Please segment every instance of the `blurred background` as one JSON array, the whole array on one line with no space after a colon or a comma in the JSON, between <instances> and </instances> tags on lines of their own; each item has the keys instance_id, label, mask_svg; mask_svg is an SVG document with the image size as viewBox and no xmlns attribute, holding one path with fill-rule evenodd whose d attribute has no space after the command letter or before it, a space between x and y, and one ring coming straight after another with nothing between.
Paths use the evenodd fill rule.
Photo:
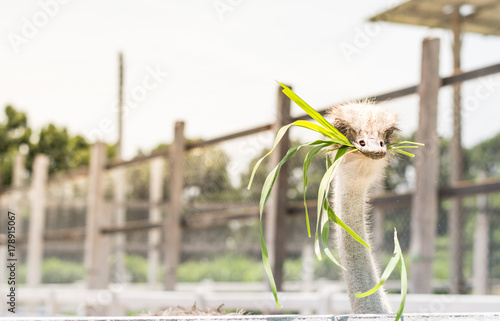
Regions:
<instances>
[{"instance_id":1,"label":"blurred background","mask_svg":"<svg viewBox=\"0 0 500 321\"><path fill-rule=\"evenodd\" d=\"M17 309L25 315L117 315L156 312L179 305L218 308L222 303L230 311L240 308L256 313L338 313L350 311L339 269L327 260L318 261L313 255L313 239L308 238L303 206L302 163L307 151L301 151L290 161L286 191L286 219L277 222L282 233L275 247L284 254L276 267L284 309L276 308L261 261L258 208L261 187L273 161L268 158L258 170L252 189L246 190L253 164L271 148L285 101L275 81L286 83L315 109L323 111L333 104L372 97L400 116L400 140L414 140L419 124L419 109L423 38L440 38L438 73L442 78L480 69L461 84L454 78L439 90L435 146L439 147L436 195L440 196L435 208L435 240L429 261L431 280L427 289L409 289L429 296L421 304L409 297L407 312L468 312L498 306L500 290L500 107L500 40L499 1L408 1L364 0L338 3L329 1L247 1L243 0L135 1L24 0L13 2L0 1L0 106L2 110L0 117L0 261L7 262L8 211L15 212ZM420 175L413 158L397 156L390 161L384 181L375 189L372 214L374 249L382 266L386 265L394 250L393 231L396 227L411 277L412 192ZM325 165L320 156L311 165L306 197L313 205ZM321 138L302 129L291 129L289 140L292 145ZM397 307L400 289L398 270L393 273L387 287ZM0 268L0 286L7 294L9 271ZM293 102L288 117L292 120L304 114ZM485 306L463 305L462 295L471 295L468 302L483 302ZM409 87L408 94L385 94ZM8 314L7 308L1 307L0 317Z\"/></svg>"}]
</instances>

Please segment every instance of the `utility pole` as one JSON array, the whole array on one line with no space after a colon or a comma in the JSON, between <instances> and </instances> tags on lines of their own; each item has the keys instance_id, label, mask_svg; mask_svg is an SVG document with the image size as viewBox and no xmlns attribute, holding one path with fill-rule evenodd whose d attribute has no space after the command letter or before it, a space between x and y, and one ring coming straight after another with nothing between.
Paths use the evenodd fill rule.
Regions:
<instances>
[{"instance_id":1,"label":"utility pole","mask_svg":"<svg viewBox=\"0 0 500 321\"><path fill-rule=\"evenodd\" d=\"M115 186L115 200L116 204L115 219L115 223L118 225L124 224L126 220L125 191L126 177L125 168L119 167L114 170ZM124 80L123 55L121 51L119 54L119 79L118 102L118 136L116 150L115 161L122 162L123 144L123 84ZM112 281L121 282L125 282L125 249L126 241L125 234L119 233L114 237L115 247L115 258L116 262L115 269L116 279Z\"/></svg>"},{"instance_id":2,"label":"utility pole","mask_svg":"<svg viewBox=\"0 0 500 321\"><path fill-rule=\"evenodd\" d=\"M451 200L448 225L449 229L450 251L451 256L450 269L451 292L454 294L464 294L465 282L463 272L463 255L464 251L463 238L463 206L461 197L456 197ZM462 125L461 118L461 83L453 84L453 135L450 148L450 185L455 185L461 181L463 176L463 153L461 135L461 129ZM462 22L462 16L460 12L460 5L455 5L451 16L451 27L453 34L453 66L455 75L461 73Z\"/></svg>"},{"instance_id":3,"label":"utility pole","mask_svg":"<svg viewBox=\"0 0 500 321\"><path fill-rule=\"evenodd\" d=\"M123 54L121 51L119 54L119 81L118 104L118 137L116 149L116 160L120 161L122 160L123 130L123 81L124 77L123 64Z\"/></svg>"}]
</instances>

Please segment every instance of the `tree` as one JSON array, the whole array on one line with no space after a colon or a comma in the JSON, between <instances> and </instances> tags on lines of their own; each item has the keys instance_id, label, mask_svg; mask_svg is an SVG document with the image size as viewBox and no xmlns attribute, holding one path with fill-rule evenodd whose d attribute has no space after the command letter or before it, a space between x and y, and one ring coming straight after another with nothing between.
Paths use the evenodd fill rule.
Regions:
<instances>
[{"instance_id":1,"label":"tree","mask_svg":"<svg viewBox=\"0 0 500 321\"><path fill-rule=\"evenodd\" d=\"M12 178L12 174L13 160L16 154L18 153L21 146L29 148L32 130L27 126L27 117L25 113L17 111L11 106L7 106L4 111L6 119L3 123L0 123L0 163L1 185L10 185Z\"/></svg>"},{"instance_id":2,"label":"tree","mask_svg":"<svg viewBox=\"0 0 500 321\"><path fill-rule=\"evenodd\" d=\"M498 175L500 171L500 133L495 136L480 143L466 151L465 166L467 177L472 178L476 177L479 172L483 172L490 176Z\"/></svg>"},{"instance_id":3,"label":"tree","mask_svg":"<svg viewBox=\"0 0 500 321\"><path fill-rule=\"evenodd\" d=\"M13 106L7 106L5 109L6 120L0 123L0 170L2 186L10 185L12 180L12 172L13 162L15 155L22 151L27 154L26 165L27 172L31 174L34 159L36 155L42 153L47 155L50 159L49 168L49 173L52 174L58 172L71 170L89 164L90 154L90 143L82 136L78 135L74 136L70 135L65 127L60 128L52 124L48 124L41 129L38 135L33 135L33 131L28 125L28 119L25 113L18 111ZM112 159L116 153L116 146L112 145L108 145L107 153L108 159Z\"/></svg>"},{"instance_id":4,"label":"tree","mask_svg":"<svg viewBox=\"0 0 500 321\"><path fill-rule=\"evenodd\" d=\"M190 202L207 202L218 203L232 201L239 198L239 191L232 186L228 170L228 166L230 159L226 152L218 147L205 147L190 150L186 156L186 162L184 178L185 182L185 192ZM152 153L157 153L169 148L170 144L162 143L152 150ZM198 140L187 139L188 143L197 141Z\"/></svg>"},{"instance_id":5,"label":"tree","mask_svg":"<svg viewBox=\"0 0 500 321\"><path fill-rule=\"evenodd\" d=\"M48 155L50 159L49 168L49 173L52 174L58 172L74 169L82 165L88 165L90 153L90 144L81 136L70 137L66 128L58 128L53 124L49 124L41 129L37 143L33 144L28 155L28 166L31 167L34 159L37 154L44 154Z\"/></svg>"},{"instance_id":6,"label":"tree","mask_svg":"<svg viewBox=\"0 0 500 321\"><path fill-rule=\"evenodd\" d=\"M400 189L407 190L411 189L412 182L409 181L409 171L414 168L414 163L415 159L397 154L390 161L386 169L386 172L384 180L384 187L386 191L394 191ZM449 171L450 167L449 152L449 148L451 141L440 136L439 149L439 173L438 184L440 187L447 186L449 181ZM413 134L407 137L399 135L395 137L394 141L415 141ZM420 148L425 152L425 146Z\"/></svg>"}]
</instances>

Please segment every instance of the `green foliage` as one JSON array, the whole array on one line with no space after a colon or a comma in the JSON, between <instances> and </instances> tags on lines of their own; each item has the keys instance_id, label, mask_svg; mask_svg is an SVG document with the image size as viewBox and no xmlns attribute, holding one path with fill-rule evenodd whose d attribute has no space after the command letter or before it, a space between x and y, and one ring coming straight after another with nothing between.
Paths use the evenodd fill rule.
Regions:
<instances>
[{"instance_id":1,"label":"green foliage","mask_svg":"<svg viewBox=\"0 0 500 321\"><path fill-rule=\"evenodd\" d=\"M0 123L0 163L1 185L9 185L12 179L12 170L15 154L18 154L20 146L30 146L31 129L27 125L27 117L25 113L17 111L11 106L7 106L4 111L6 120Z\"/></svg>"},{"instance_id":2,"label":"green foliage","mask_svg":"<svg viewBox=\"0 0 500 321\"><path fill-rule=\"evenodd\" d=\"M80 280L84 279L85 269L83 264L52 257L50 258L46 258L42 263L42 283L73 283ZM26 282L27 266L24 264L19 267L17 278L17 282L22 284Z\"/></svg>"},{"instance_id":3,"label":"green foliage","mask_svg":"<svg viewBox=\"0 0 500 321\"><path fill-rule=\"evenodd\" d=\"M130 277L130 282L146 282L147 280L148 267L147 266L147 259L141 256L137 255L125 255L125 268L127 273Z\"/></svg>"},{"instance_id":4,"label":"green foliage","mask_svg":"<svg viewBox=\"0 0 500 321\"><path fill-rule=\"evenodd\" d=\"M39 136L38 142L32 144L28 156L28 164L29 168L37 154L47 154L50 158L49 169L49 173L53 174L54 173L74 169L82 165L89 165L90 149L90 144L81 136L70 136L66 128L58 128L53 124L49 124L41 129Z\"/></svg>"},{"instance_id":5,"label":"green foliage","mask_svg":"<svg viewBox=\"0 0 500 321\"><path fill-rule=\"evenodd\" d=\"M464 157L463 161L464 165L464 179L476 179L481 171L488 176L498 176L500 173L500 133L493 137L483 141L469 149L463 149ZM409 167L413 166L413 159L405 157L399 157L391 160L386 169L385 185L385 189L391 191L396 190L397 187L408 187L407 172ZM438 183L440 187L447 186L449 183L451 163L450 156L450 148L451 140L439 137L439 174ZM398 136L395 140L413 140L414 134L408 137Z\"/></svg>"},{"instance_id":6,"label":"green foliage","mask_svg":"<svg viewBox=\"0 0 500 321\"><path fill-rule=\"evenodd\" d=\"M466 169L470 176L476 176L478 172L483 172L488 175L494 176L500 174L500 132L499 134L478 144L466 152Z\"/></svg>"},{"instance_id":7,"label":"green foliage","mask_svg":"<svg viewBox=\"0 0 500 321\"><path fill-rule=\"evenodd\" d=\"M342 277L339 269L331 269L331 262L324 260L314 260L313 264L314 274L314 280L322 279L326 279L330 280L333 279L340 280ZM301 281L303 274L303 258L298 258L296 259L289 259L285 260L284 265L284 279L287 281Z\"/></svg>"},{"instance_id":8,"label":"green foliage","mask_svg":"<svg viewBox=\"0 0 500 321\"><path fill-rule=\"evenodd\" d=\"M240 190L232 186L228 170L230 159L226 152L218 147L207 147L203 148L197 148L189 151L186 156L186 161L184 178L185 182L185 188L195 192L191 195L188 202L223 203L233 201L240 198ZM157 153L165 150L169 148L170 144L162 143L152 150L152 153ZM188 144L199 140L187 140ZM166 190L166 197L169 193Z\"/></svg>"},{"instance_id":9,"label":"green foliage","mask_svg":"<svg viewBox=\"0 0 500 321\"><path fill-rule=\"evenodd\" d=\"M185 184L187 188L192 188L197 190L198 195L192 198L191 201L206 202L227 202L238 198L237 192L230 182L229 174L227 169L230 159L226 152L217 147L209 147L201 149L194 149L187 154L185 178Z\"/></svg>"},{"instance_id":10,"label":"green foliage","mask_svg":"<svg viewBox=\"0 0 500 321\"><path fill-rule=\"evenodd\" d=\"M49 124L43 127L37 135L29 126L28 119L25 113L18 111L13 106L7 106L4 111L6 116L4 121L0 123L0 165L1 181L2 185L10 185L12 180L12 173L13 161L16 154L20 153L20 149L27 153L26 162L26 168L29 174L31 172L35 155L42 153L48 155L50 160L49 167L49 173L52 174L63 171L71 170L89 164L90 154L90 144L85 138L79 135L73 136L69 134L67 129L63 127L58 127L53 124ZM116 146L108 146L108 159L112 159L116 153Z\"/></svg>"},{"instance_id":11,"label":"green foliage","mask_svg":"<svg viewBox=\"0 0 500 321\"><path fill-rule=\"evenodd\" d=\"M244 256L236 256L227 255L216 258L202 261L190 261L181 263L177 271L177 275L180 282L198 282L206 279L210 279L216 281L255 282L261 281L264 277L262 266L260 262Z\"/></svg>"},{"instance_id":12,"label":"green foliage","mask_svg":"<svg viewBox=\"0 0 500 321\"><path fill-rule=\"evenodd\" d=\"M56 258L48 258L43 261L42 270L42 283L72 283L79 280L83 280L85 271L83 264L63 260Z\"/></svg>"}]
</instances>

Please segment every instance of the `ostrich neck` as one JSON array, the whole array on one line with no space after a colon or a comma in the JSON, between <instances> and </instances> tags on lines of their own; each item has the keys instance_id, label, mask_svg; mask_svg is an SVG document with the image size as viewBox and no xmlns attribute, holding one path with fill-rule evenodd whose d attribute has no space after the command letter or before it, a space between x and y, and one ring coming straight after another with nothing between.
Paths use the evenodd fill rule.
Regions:
<instances>
[{"instance_id":1,"label":"ostrich neck","mask_svg":"<svg viewBox=\"0 0 500 321\"><path fill-rule=\"evenodd\" d=\"M368 291L379 282L379 271L371 251L359 243L341 228L337 226L337 235L341 264L345 268L344 275L353 313L389 313L390 309L385 293L382 289L365 298L356 298L355 293ZM366 206L368 191L379 173L383 168L384 162L370 160L368 166L352 163L344 163L340 165L335 179L334 200L334 210L341 219L347 225L370 245L370 236L366 219Z\"/></svg>"}]
</instances>

